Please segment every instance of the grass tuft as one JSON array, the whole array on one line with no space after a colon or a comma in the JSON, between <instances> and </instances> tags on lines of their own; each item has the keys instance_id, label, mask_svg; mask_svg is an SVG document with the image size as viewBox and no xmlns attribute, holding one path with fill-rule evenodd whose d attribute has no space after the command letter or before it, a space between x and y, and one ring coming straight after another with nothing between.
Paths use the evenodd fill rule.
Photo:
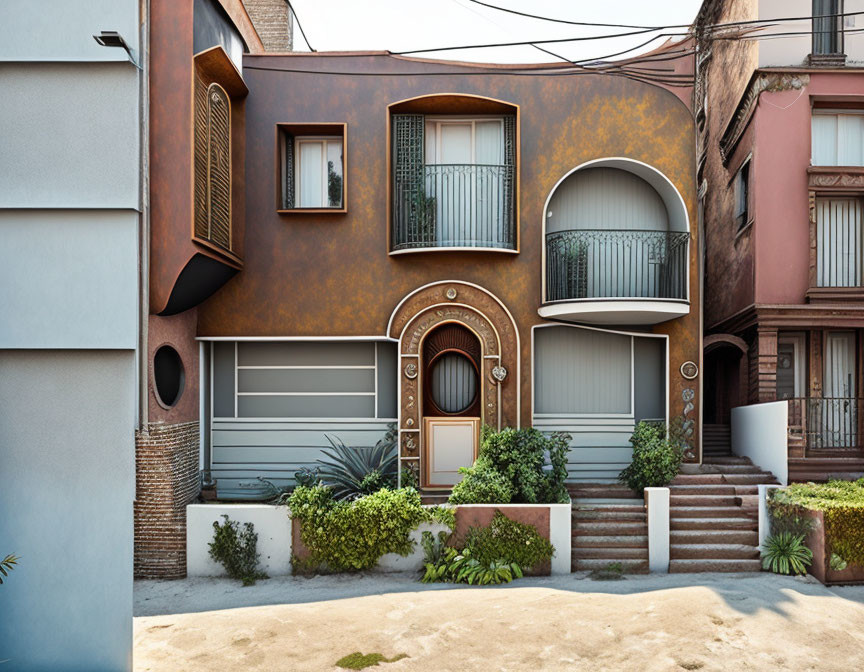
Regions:
<instances>
[{"instance_id":1,"label":"grass tuft","mask_svg":"<svg viewBox=\"0 0 864 672\"><path fill-rule=\"evenodd\" d=\"M335 665L343 669L356 670L362 670L368 667L376 666L380 663L392 663L408 657L405 653L398 654L392 658L386 658L383 654L379 653L362 654L361 652L355 652L341 658Z\"/></svg>"}]
</instances>

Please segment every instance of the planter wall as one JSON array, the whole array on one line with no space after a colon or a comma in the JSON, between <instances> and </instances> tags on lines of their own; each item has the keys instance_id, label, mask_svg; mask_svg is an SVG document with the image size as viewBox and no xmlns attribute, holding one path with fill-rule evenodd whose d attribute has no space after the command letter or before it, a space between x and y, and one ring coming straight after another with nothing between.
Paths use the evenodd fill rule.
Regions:
<instances>
[{"instance_id":1,"label":"planter wall","mask_svg":"<svg viewBox=\"0 0 864 672\"><path fill-rule=\"evenodd\" d=\"M258 549L264 571L271 577L291 574L291 560L292 552L302 559L309 556L300 537L300 524L289 516L287 507L262 504L191 504L187 508L187 576L225 576L223 568L209 557L209 544L213 538L213 522L222 520L221 515L228 515L231 520L253 523L258 536ZM456 508L456 538L462 537L469 527L488 525L497 509L513 520L533 525L540 535L552 543L556 552L551 562L533 572L538 575L570 574L571 532L571 504L486 504L462 505ZM448 528L441 525L424 524L410 534L416 543L413 553L407 557L391 554L383 555L373 572L405 572L418 571L422 568L424 555L419 542L423 531L428 530L435 534Z\"/></svg>"},{"instance_id":2,"label":"planter wall","mask_svg":"<svg viewBox=\"0 0 864 672\"><path fill-rule=\"evenodd\" d=\"M825 538L824 515L823 511L807 510L806 515L815 521L814 529L807 535L806 542L813 554L813 562L808 572L825 585L849 584L853 583L864 584L864 567L850 566L840 572L830 568L830 552Z\"/></svg>"},{"instance_id":3,"label":"planter wall","mask_svg":"<svg viewBox=\"0 0 864 672\"><path fill-rule=\"evenodd\" d=\"M187 551L187 575L217 577L226 575L222 566L209 557L209 544L214 536L213 522L223 522L222 515L228 515L230 519L241 523L252 522L258 537L258 549L261 567L270 577L291 575L291 555L292 551L291 522L287 507L262 504L215 504L196 504L187 506L187 527L186 531Z\"/></svg>"}]
</instances>

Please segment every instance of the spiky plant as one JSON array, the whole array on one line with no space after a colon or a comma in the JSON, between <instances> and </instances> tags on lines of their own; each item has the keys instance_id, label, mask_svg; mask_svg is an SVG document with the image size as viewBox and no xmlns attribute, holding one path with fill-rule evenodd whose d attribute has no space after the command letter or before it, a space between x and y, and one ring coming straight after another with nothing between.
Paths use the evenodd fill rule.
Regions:
<instances>
[{"instance_id":1,"label":"spiky plant","mask_svg":"<svg viewBox=\"0 0 864 672\"><path fill-rule=\"evenodd\" d=\"M3 578L8 576L8 572L14 569L18 562L19 558L13 554L9 554L0 561L0 585L3 585Z\"/></svg>"},{"instance_id":2,"label":"spiky plant","mask_svg":"<svg viewBox=\"0 0 864 672\"><path fill-rule=\"evenodd\" d=\"M318 475L325 485L331 487L335 499L352 499L376 492L382 488L395 488L398 459L396 448L396 430L392 426L385 436L372 447L349 447L339 438L326 437L332 448L322 450L326 459L319 459Z\"/></svg>"},{"instance_id":3,"label":"spiky plant","mask_svg":"<svg viewBox=\"0 0 864 672\"><path fill-rule=\"evenodd\" d=\"M804 535L797 535L787 532L783 532L769 536L765 541L762 548L762 564L764 569L768 569L772 572L787 575L791 573L798 574L806 574L806 569L812 562L812 551L804 544Z\"/></svg>"}]
</instances>

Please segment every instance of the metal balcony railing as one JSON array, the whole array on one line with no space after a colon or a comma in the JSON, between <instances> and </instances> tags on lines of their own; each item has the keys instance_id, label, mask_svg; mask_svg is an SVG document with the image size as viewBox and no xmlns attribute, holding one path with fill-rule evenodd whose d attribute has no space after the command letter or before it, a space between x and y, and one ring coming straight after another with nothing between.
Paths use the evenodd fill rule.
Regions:
<instances>
[{"instance_id":1,"label":"metal balcony railing","mask_svg":"<svg viewBox=\"0 0 864 672\"><path fill-rule=\"evenodd\" d=\"M510 165L437 164L424 166L421 181L410 173L395 173L393 182L392 247L394 251L411 249L452 247L516 249L514 193L515 189L514 167Z\"/></svg>"},{"instance_id":2,"label":"metal balcony railing","mask_svg":"<svg viewBox=\"0 0 864 672\"><path fill-rule=\"evenodd\" d=\"M864 238L861 221L856 210L848 206L848 202L840 201L824 209L826 213L825 222L820 222L816 228L816 287L863 287L862 276L864 269Z\"/></svg>"},{"instance_id":3,"label":"metal balcony railing","mask_svg":"<svg viewBox=\"0 0 864 672\"><path fill-rule=\"evenodd\" d=\"M591 230L582 229L551 232L546 235L546 301L618 298L687 299L688 248L689 232L679 232L631 230Z\"/></svg>"},{"instance_id":4,"label":"metal balcony railing","mask_svg":"<svg viewBox=\"0 0 864 672\"><path fill-rule=\"evenodd\" d=\"M864 399L855 397L835 397L831 398L797 398L789 399L788 421L790 438L802 438L807 451L859 451L862 447L862 429L861 422L864 417Z\"/></svg>"}]
</instances>

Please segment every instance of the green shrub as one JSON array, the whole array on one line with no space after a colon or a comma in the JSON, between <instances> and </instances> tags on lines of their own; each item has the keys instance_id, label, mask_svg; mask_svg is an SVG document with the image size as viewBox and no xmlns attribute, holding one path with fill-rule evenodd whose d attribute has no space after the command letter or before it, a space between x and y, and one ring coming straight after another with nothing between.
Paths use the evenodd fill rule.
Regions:
<instances>
[{"instance_id":1,"label":"green shrub","mask_svg":"<svg viewBox=\"0 0 864 672\"><path fill-rule=\"evenodd\" d=\"M481 456L472 467L462 467L458 470L463 476L462 480L454 486L449 501L452 504L491 503L509 503L513 496L513 490L507 478L495 469L487 458Z\"/></svg>"},{"instance_id":2,"label":"green shrub","mask_svg":"<svg viewBox=\"0 0 864 672\"><path fill-rule=\"evenodd\" d=\"M258 568L257 537L252 523L246 523L241 527L238 522L230 520L227 515L222 515L225 521L222 525L217 521L213 522L214 534L213 541L209 543L209 553L211 558L222 565L230 577L241 581L244 586L254 585L256 580L268 578L266 574Z\"/></svg>"},{"instance_id":3,"label":"green shrub","mask_svg":"<svg viewBox=\"0 0 864 672\"><path fill-rule=\"evenodd\" d=\"M450 502L455 504L482 503L559 503L569 501L565 482L567 475L566 458L569 447L570 435L557 432L548 437L535 428L512 429L508 428L497 433L484 426L478 459L472 467L460 471L464 474L463 481L455 486Z\"/></svg>"},{"instance_id":4,"label":"green shrub","mask_svg":"<svg viewBox=\"0 0 864 672\"><path fill-rule=\"evenodd\" d=\"M324 436L333 447L322 450L327 459L318 461L317 475L326 485L331 486L335 499L352 499L376 492L382 488L395 489L398 463L396 444L397 431L392 424L386 435L372 447L347 447L340 439ZM304 483L297 483L306 487L314 485L304 476Z\"/></svg>"},{"instance_id":5,"label":"green shrub","mask_svg":"<svg viewBox=\"0 0 864 672\"><path fill-rule=\"evenodd\" d=\"M827 549L830 554L839 558L834 564L838 566L843 563L864 567L864 478L856 481L844 481L836 480L821 484L809 483L800 483L791 485L784 489L773 490L769 499L769 507L772 517L772 529L779 519L782 523L783 519L805 518L803 513L805 509L823 511L824 531Z\"/></svg>"},{"instance_id":6,"label":"green shrub","mask_svg":"<svg viewBox=\"0 0 864 672\"><path fill-rule=\"evenodd\" d=\"M769 536L765 541L762 548L762 564L764 569L768 569L772 572L787 575L791 572L797 574L806 574L806 569L812 562L812 553L804 542L804 537L787 532L782 532Z\"/></svg>"},{"instance_id":7,"label":"green shrub","mask_svg":"<svg viewBox=\"0 0 864 672\"><path fill-rule=\"evenodd\" d=\"M499 511L496 511L489 526L471 529L467 532L464 545L481 563L489 564L497 559L509 563L516 563L522 568L527 570L551 559L554 554L554 549L550 541L539 535L536 529L531 525L512 520Z\"/></svg>"},{"instance_id":8,"label":"green shrub","mask_svg":"<svg viewBox=\"0 0 864 672\"><path fill-rule=\"evenodd\" d=\"M497 510L489 526L469 529L461 549L447 546L448 536L440 532L436 540L430 532L423 532L424 566L421 582L445 582L478 584L482 585L505 583L522 577L524 571L549 560L554 555L554 549L549 541L541 537L533 526L520 523L509 519Z\"/></svg>"},{"instance_id":9,"label":"green shrub","mask_svg":"<svg viewBox=\"0 0 864 672\"><path fill-rule=\"evenodd\" d=\"M332 490L327 486L301 487L295 489L288 501L292 517L301 522L301 538L310 554L309 559L295 569L302 570L322 567L335 572L371 569L385 553L397 553L405 557L412 552L414 544L409 535L420 523L433 520L440 522L447 515L422 508L419 493L411 488L392 490L382 489L377 492L350 501L334 499Z\"/></svg>"},{"instance_id":10,"label":"green shrub","mask_svg":"<svg viewBox=\"0 0 864 672\"><path fill-rule=\"evenodd\" d=\"M630 441L633 446L633 455L631 463L619 474L618 481L641 494L646 487L663 487L669 484L679 472L684 453L684 445L680 439L668 433L665 424L641 421L636 426Z\"/></svg>"}]
</instances>

